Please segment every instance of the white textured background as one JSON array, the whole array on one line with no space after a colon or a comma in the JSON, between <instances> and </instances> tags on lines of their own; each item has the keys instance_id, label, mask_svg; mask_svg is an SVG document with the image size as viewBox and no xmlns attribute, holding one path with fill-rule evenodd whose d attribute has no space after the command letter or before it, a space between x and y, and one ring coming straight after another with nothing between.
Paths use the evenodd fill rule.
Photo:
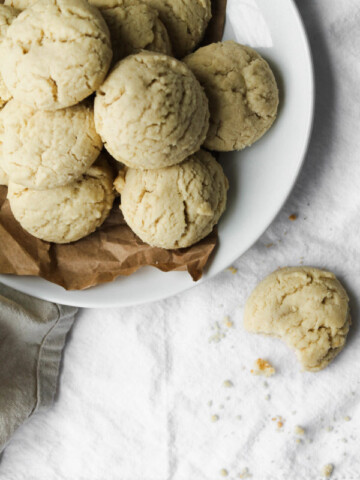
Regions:
<instances>
[{"instance_id":1,"label":"white textured background","mask_svg":"<svg viewBox=\"0 0 360 480\"><path fill-rule=\"evenodd\" d=\"M274 223L252 249L236 262L237 274L225 271L212 280L176 297L147 306L108 310L82 310L71 334L65 351L59 395L51 411L39 414L19 430L1 458L0 478L8 480L204 480L221 479L220 469L227 469L229 480L235 480L246 467L255 480L319 480L322 467L329 462L335 465L333 479L350 480L360 478L360 434L357 428L360 422L360 341L358 328L360 279L359 241L360 233L360 5L358 0L297 0L310 37L315 62L317 98L314 132L307 160L294 192ZM280 341L249 335L242 328L243 307L248 294L261 278L280 266L302 263L328 268L337 274L351 295L354 323L347 347L330 368L316 374L301 373L292 353ZM253 362L259 356L271 360L278 372L264 386L264 379L250 375ZM225 335L218 343L210 342L216 321ZM271 418L279 414L285 419L284 427L280 433ZM299 444L294 430L299 424L307 431ZM234 323L234 328L227 328L222 321L227 314ZM229 378L234 383L233 388L225 388L222 383ZM299 214L295 223L287 220L291 213ZM219 415L219 422L210 422L213 414Z\"/></svg>"}]
</instances>

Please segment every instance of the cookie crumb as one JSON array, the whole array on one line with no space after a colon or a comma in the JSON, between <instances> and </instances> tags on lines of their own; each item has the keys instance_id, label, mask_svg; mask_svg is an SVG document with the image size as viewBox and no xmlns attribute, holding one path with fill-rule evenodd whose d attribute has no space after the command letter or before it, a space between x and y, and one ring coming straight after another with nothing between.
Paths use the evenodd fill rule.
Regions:
<instances>
[{"instance_id":1,"label":"cookie crumb","mask_svg":"<svg viewBox=\"0 0 360 480\"><path fill-rule=\"evenodd\" d=\"M219 420L219 416L215 414L211 416L211 421L213 422L217 422Z\"/></svg>"},{"instance_id":2,"label":"cookie crumb","mask_svg":"<svg viewBox=\"0 0 360 480\"><path fill-rule=\"evenodd\" d=\"M347 416L346 417L345 415L344 420L348 422L351 421L351 417Z\"/></svg>"},{"instance_id":3,"label":"cookie crumb","mask_svg":"<svg viewBox=\"0 0 360 480\"><path fill-rule=\"evenodd\" d=\"M237 273L237 269L236 268L231 266L231 268L230 266L227 270L231 272L232 274L236 274Z\"/></svg>"},{"instance_id":4,"label":"cookie crumb","mask_svg":"<svg viewBox=\"0 0 360 480\"><path fill-rule=\"evenodd\" d=\"M332 474L334 470L334 466L332 464L328 464L323 467L322 472L323 477L329 478Z\"/></svg>"},{"instance_id":5,"label":"cookie crumb","mask_svg":"<svg viewBox=\"0 0 360 480\"><path fill-rule=\"evenodd\" d=\"M296 426L295 429L295 434L297 435L301 435L302 437L305 433L304 427L303 429L301 426Z\"/></svg>"},{"instance_id":6,"label":"cookie crumb","mask_svg":"<svg viewBox=\"0 0 360 480\"><path fill-rule=\"evenodd\" d=\"M230 380L226 380L223 382L223 386L227 388L232 388L234 385L232 381Z\"/></svg>"},{"instance_id":7,"label":"cookie crumb","mask_svg":"<svg viewBox=\"0 0 360 480\"><path fill-rule=\"evenodd\" d=\"M219 343L222 339L226 337L226 334L222 329L219 323L220 322L215 322L214 326L210 328L212 328L216 332L211 336L208 338L209 343Z\"/></svg>"},{"instance_id":8,"label":"cookie crumb","mask_svg":"<svg viewBox=\"0 0 360 480\"><path fill-rule=\"evenodd\" d=\"M291 221L294 221L298 218L296 214L292 214L289 216L289 220Z\"/></svg>"},{"instance_id":9,"label":"cookie crumb","mask_svg":"<svg viewBox=\"0 0 360 480\"><path fill-rule=\"evenodd\" d=\"M274 246L274 243L270 242L271 243L265 244L266 249L267 248L270 248Z\"/></svg>"},{"instance_id":10,"label":"cookie crumb","mask_svg":"<svg viewBox=\"0 0 360 480\"><path fill-rule=\"evenodd\" d=\"M224 477L227 477L228 476L228 472L227 470L223 468L223 469L220 470L220 475Z\"/></svg>"},{"instance_id":11,"label":"cookie crumb","mask_svg":"<svg viewBox=\"0 0 360 480\"><path fill-rule=\"evenodd\" d=\"M275 416L277 417L272 417L271 420L275 422L276 420L277 430L279 431L283 428L285 421L281 416Z\"/></svg>"},{"instance_id":12,"label":"cookie crumb","mask_svg":"<svg viewBox=\"0 0 360 480\"><path fill-rule=\"evenodd\" d=\"M229 328L232 328L234 325L233 321L231 321L229 316L225 316L223 321L224 321L225 326Z\"/></svg>"},{"instance_id":13,"label":"cookie crumb","mask_svg":"<svg viewBox=\"0 0 360 480\"><path fill-rule=\"evenodd\" d=\"M297 437L296 442L298 444L302 443L302 441L299 437L298 439Z\"/></svg>"},{"instance_id":14,"label":"cookie crumb","mask_svg":"<svg viewBox=\"0 0 360 480\"><path fill-rule=\"evenodd\" d=\"M260 358L258 358L255 362L254 370L253 368L250 372L254 375L260 375L264 376L269 377L275 374L275 368L267 361Z\"/></svg>"},{"instance_id":15,"label":"cookie crumb","mask_svg":"<svg viewBox=\"0 0 360 480\"><path fill-rule=\"evenodd\" d=\"M243 479L251 478L252 476L252 474L250 473L248 468L247 467L245 468L238 474L238 478Z\"/></svg>"}]
</instances>

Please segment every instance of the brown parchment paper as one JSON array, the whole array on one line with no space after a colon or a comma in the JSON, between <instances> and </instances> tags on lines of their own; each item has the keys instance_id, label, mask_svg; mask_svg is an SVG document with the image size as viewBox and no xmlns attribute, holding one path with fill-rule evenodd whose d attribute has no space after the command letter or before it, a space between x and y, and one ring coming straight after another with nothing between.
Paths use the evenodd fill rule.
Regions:
<instances>
[{"instance_id":1,"label":"brown parchment paper","mask_svg":"<svg viewBox=\"0 0 360 480\"><path fill-rule=\"evenodd\" d=\"M130 275L140 268L149 265L166 272L173 270L187 270L195 282L199 279L208 260L217 243L217 234L216 229L206 238L197 244L187 249L167 250L151 247L143 243L126 224L119 209L119 200L117 199L110 215L103 225L91 235L75 243L64 245L57 245L39 240L24 231L12 215L9 203L6 199L7 188L0 185L0 274L9 274L39 276L63 287L68 290L80 290L113 280L120 275ZM203 44L210 43L221 40L223 34L226 6L226 0L212 0L213 17L207 30Z\"/></svg>"}]
</instances>

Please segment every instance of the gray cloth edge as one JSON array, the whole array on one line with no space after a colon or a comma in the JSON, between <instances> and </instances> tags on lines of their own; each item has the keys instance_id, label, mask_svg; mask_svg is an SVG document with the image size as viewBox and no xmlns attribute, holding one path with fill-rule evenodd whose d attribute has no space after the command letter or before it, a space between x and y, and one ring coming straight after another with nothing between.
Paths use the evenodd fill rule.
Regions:
<instances>
[{"instance_id":1,"label":"gray cloth edge","mask_svg":"<svg viewBox=\"0 0 360 480\"><path fill-rule=\"evenodd\" d=\"M53 326L44 338L39 350L39 355L37 367L37 402L35 407L33 413L40 409L49 407L54 401L57 390L62 356L65 345L66 337L74 322L77 311L70 307L66 307L57 305L58 311L58 318Z\"/></svg>"},{"instance_id":2,"label":"gray cloth edge","mask_svg":"<svg viewBox=\"0 0 360 480\"><path fill-rule=\"evenodd\" d=\"M9 444L14 434L22 425L27 423L38 410L50 407L54 401L58 390L60 370L63 352L67 336L74 322L78 308L59 305L32 297L0 283L0 324L5 330L11 328L13 338L19 337L19 345L11 344L11 335L3 337L4 343L0 342L0 352L4 346L4 355L2 365L7 382L7 387L13 388L13 393L10 394L7 402L2 404L6 407L4 411L0 411L0 428L0 463L3 452ZM6 363L5 359L13 347L17 347L23 345L27 350L16 370L9 370L9 374L6 378ZM19 384L11 374L20 372L22 368L26 370L20 375L32 375L23 378L32 378L31 383L25 381L22 392L23 398L23 404L19 403ZM5 392L2 401L9 394Z\"/></svg>"}]
</instances>

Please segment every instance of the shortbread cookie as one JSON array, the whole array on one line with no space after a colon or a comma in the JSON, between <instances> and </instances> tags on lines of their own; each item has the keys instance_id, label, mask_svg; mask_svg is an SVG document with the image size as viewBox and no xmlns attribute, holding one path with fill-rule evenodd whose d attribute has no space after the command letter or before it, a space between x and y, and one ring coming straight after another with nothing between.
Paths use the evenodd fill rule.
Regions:
<instances>
[{"instance_id":1,"label":"shortbread cookie","mask_svg":"<svg viewBox=\"0 0 360 480\"><path fill-rule=\"evenodd\" d=\"M34 108L45 110L54 110L74 105L78 103L97 89L102 83L108 70L112 56L109 30L98 9L88 4L87 0L40 0L24 11L16 18L8 29L3 44L1 71L6 85L15 99Z\"/></svg>"},{"instance_id":2,"label":"shortbread cookie","mask_svg":"<svg viewBox=\"0 0 360 480\"><path fill-rule=\"evenodd\" d=\"M167 28L175 55L180 58L191 52L200 41L202 39L211 16L211 0L143 0L145 3L158 10L161 19Z\"/></svg>"},{"instance_id":3,"label":"shortbread cookie","mask_svg":"<svg viewBox=\"0 0 360 480\"><path fill-rule=\"evenodd\" d=\"M145 51L129 57L117 64L97 93L95 101L95 120L96 128L110 154L116 159L131 167L148 169L169 166L180 162L199 149L205 138L208 128L209 109L207 99L199 83L186 65L168 56Z\"/></svg>"},{"instance_id":4,"label":"shortbread cookie","mask_svg":"<svg viewBox=\"0 0 360 480\"><path fill-rule=\"evenodd\" d=\"M12 182L35 189L44 190L71 183L79 177L92 165L99 155L102 148L102 140L95 130L93 109L90 104L84 103L64 109L55 111L40 111L11 99L0 113L0 121L2 128L0 139L2 143L3 167Z\"/></svg>"},{"instance_id":5,"label":"shortbread cookie","mask_svg":"<svg viewBox=\"0 0 360 480\"><path fill-rule=\"evenodd\" d=\"M267 62L254 50L249 47L240 45L232 41L207 45L185 58L184 62L188 65L204 88L209 99L210 117L210 128L204 145L211 150L222 151L240 150L251 145L263 135L271 126L276 118L278 103L278 90L275 78Z\"/></svg>"},{"instance_id":6,"label":"shortbread cookie","mask_svg":"<svg viewBox=\"0 0 360 480\"><path fill-rule=\"evenodd\" d=\"M327 366L344 347L350 324L349 300L345 290L333 273L309 267L284 268L274 272L263 280L253 291L246 304L244 318L244 326L249 332L261 333L279 337L295 350L297 356L304 369L310 371L318 371Z\"/></svg>"},{"instance_id":7,"label":"shortbread cookie","mask_svg":"<svg viewBox=\"0 0 360 480\"><path fill-rule=\"evenodd\" d=\"M121 195L121 210L128 225L142 240L150 245L170 249L188 247L196 243L208 235L219 220L226 206L228 182L219 163L208 152L202 150L180 164L171 167L153 170L145 170L127 169L119 175L114 185Z\"/></svg>"},{"instance_id":8,"label":"shortbread cookie","mask_svg":"<svg viewBox=\"0 0 360 480\"><path fill-rule=\"evenodd\" d=\"M131 54L137 53L141 50L148 50L171 55L172 51L170 40L166 28L159 18L158 11L138 0L92 0L89 2L99 8L110 30L113 53L113 63Z\"/></svg>"},{"instance_id":9,"label":"shortbread cookie","mask_svg":"<svg viewBox=\"0 0 360 480\"><path fill-rule=\"evenodd\" d=\"M0 49L3 40L9 27L18 15L19 11L9 6L0 5ZM11 99L11 95L3 80L1 73L0 74L0 109Z\"/></svg>"},{"instance_id":10,"label":"shortbread cookie","mask_svg":"<svg viewBox=\"0 0 360 480\"><path fill-rule=\"evenodd\" d=\"M25 230L34 236L46 241L63 244L76 241L90 234L104 222L112 207L114 196L112 185L113 177L111 170L105 161L101 160L91 167L84 176L71 184L50 190L42 191L34 190L9 182L8 197L13 215Z\"/></svg>"}]
</instances>

